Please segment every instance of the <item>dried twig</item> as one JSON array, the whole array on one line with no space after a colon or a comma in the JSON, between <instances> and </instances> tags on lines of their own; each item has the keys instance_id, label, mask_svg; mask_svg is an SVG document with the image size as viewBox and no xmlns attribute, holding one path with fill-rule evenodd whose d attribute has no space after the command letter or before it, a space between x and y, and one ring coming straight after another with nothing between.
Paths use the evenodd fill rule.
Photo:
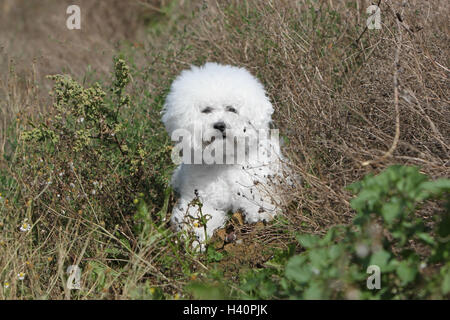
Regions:
<instances>
[{"instance_id":1,"label":"dried twig","mask_svg":"<svg viewBox=\"0 0 450 320\"><path fill-rule=\"evenodd\" d=\"M401 19L400 21L398 12L395 16L396 16L397 30L397 38L396 43L397 47L395 52L394 63L394 74L393 78L394 94L394 102L396 118L395 119L396 122L395 127L395 134L393 142L389 150L385 154L380 157L376 159L363 162L361 166L368 166L368 165L383 161L385 159L391 156L395 150L398 144L400 135L400 123L399 102L398 77L399 65L400 65L399 61L402 42Z\"/></svg>"},{"instance_id":2,"label":"dried twig","mask_svg":"<svg viewBox=\"0 0 450 320\"><path fill-rule=\"evenodd\" d=\"M359 38L355 39L354 43L357 44L359 43L359 41L362 37L367 31L368 30L368 26L367 23L364 29L358 37ZM381 2L381 0L379 0L377 6L379 9Z\"/></svg>"}]
</instances>

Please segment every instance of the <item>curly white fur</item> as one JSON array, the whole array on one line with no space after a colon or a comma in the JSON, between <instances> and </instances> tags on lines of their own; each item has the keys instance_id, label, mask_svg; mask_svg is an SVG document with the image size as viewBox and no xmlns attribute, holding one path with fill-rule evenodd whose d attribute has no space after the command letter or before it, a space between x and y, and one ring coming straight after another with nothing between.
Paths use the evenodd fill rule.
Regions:
<instances>
[{"instance_id":1,"label":"curly white fur","mask_svg":"<svg viewBox=\"0 0 450 320\"><path fill-rule=\"evenodd\" d=\"M162 120L170 136L179 128L192 133L193 139L188 141L189 151L195 152L213 148L224 147L224 156L232 156L233 164L207 163L203 158L199 164L181 163L175 171L172 178L172 185L179 195L179 199L172 212L171 223L179 230L194 232L203 250L205 240L213 235L214 231L224 225L230 211L241 211L248 223L271 220L277 212L280 200L276 195L277 180L282 176L282 163L278 139L270 139L268 135L258 135L259 132L268 132L273 108L261 83L245 69L232 66L213 63L207 63L199 68L194 66L189 70L185 70L174 80L164 106ZM245 147L245 159L236 159L236 143L246 138L251 145ZM202 225L201 216L207 217L206 225ZM200 129L202 133L198 135L193 132ZM224 145L233 146L227 149ZM211 132L215 139L211 139Z\"/></svg>"}]
</instances>

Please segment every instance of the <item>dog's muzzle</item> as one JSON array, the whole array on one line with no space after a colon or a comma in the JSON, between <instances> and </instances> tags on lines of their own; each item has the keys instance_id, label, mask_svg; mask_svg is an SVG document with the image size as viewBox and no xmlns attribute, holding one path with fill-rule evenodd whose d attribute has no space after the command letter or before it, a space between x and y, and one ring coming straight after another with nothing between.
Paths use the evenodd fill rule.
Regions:
<instances>
[{"instance_id":1,"label":"dog's muzzle","mask_svg":"<svg viewBox=\"0 0 450 320\"><path fill-rule=\"evenodd\" d=\"M226 128L226 126L224 122L222 121L218 122L216 122L213 126L214 129L218 130L222 133L222 137L225 138L226 136L226 132L225 134Z\"/></svg>"}]
</instances>

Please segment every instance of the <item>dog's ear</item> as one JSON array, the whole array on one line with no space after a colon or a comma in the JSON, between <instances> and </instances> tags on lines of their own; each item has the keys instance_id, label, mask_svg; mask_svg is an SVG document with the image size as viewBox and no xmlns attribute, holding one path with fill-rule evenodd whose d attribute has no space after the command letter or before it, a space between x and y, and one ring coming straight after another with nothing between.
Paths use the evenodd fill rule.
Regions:
<instances>
[{"instance_id":1,"label":"dog's ear","mask_svg":"<svg viewBox=\"0 0 450 320\"><path fill-rule=\"evenodd\" d=\"M162 121L169 135L172 135L173 131L179 129L188 129L187 127L192 124L196 123L196 117L195 108L190 100L188 95L185 95L177 88L172 87L166 99L165 103L161 112L162 114ZM186 98L182 99L184 95Z\"/></svg>"},{"instance_id":2,"label":"dog's ear","mask_svg":"<svg viewBox=\"0 0 450 320\"><path fill-rule=\"evenodd\" d=\"M174 130L181 128L186 128L190 125L195 124L198 120L198 109L197 105L203 93L204 77L201 73L201 68L197 67L192 67L191 69L183 70L174 80L171 85L170 90L166 97L162 113L162 120L169 135L171 135Z\"/></svg>"}]
</instances>

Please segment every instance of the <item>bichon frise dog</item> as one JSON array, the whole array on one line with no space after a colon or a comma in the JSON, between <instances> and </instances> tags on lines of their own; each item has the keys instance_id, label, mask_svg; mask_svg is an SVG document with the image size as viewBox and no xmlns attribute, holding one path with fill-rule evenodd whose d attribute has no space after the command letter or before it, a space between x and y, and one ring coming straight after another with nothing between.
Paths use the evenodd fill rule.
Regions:
<instances>
[{"instance_id":1,"label":"bichon frise dog","mask_svg":"<svg viewBox=\"0 0 450 320\"><path fill-rule=\"evenodd\" d=\"M185 230L195 234L202 250L205 248L205 241L212 236L215 230L225 225L229 212L241 211L248 223L271 220L279 209L280 199L277 194L278 185L283 179L283 164L276 130L269 130L273 108L261 83L245 69L232 66L213 63L207 63L202 66L183 71L173 82L162 112L162 120L172 140L183 140L174 150L173 159L177 158L180 163L172 176L172 186L179 195L179 199L172 212L171 223L179 230ZM177 156L182 158L181 162Z\"/></svg>"}]
</instances>

